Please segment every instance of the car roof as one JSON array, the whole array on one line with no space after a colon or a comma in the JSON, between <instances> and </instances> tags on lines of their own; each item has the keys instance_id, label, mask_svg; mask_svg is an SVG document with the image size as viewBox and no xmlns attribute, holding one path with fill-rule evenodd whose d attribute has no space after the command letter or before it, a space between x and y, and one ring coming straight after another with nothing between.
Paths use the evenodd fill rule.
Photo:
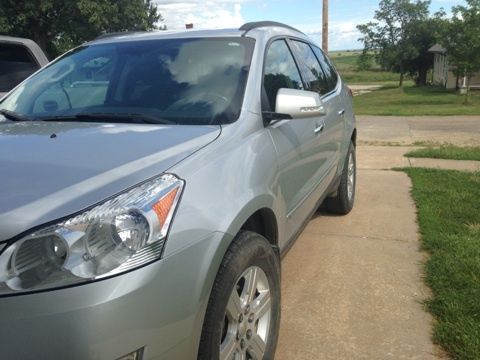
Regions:
<instances>
[{"instance_id":1,"label":"car roof","mask_svg":"<svg viewBox=\"0 0 480 360\"><path fill-rule=\"evenodd\" d=\"M204 30L162 30L143 32L125 32L106 34L100 36L87 44L93 44L108 43L164 39L199 38L220 37L239 37L246 36L256 38L260 36L265 36L269 37L281 35L288 36L294 36L306 39L309 38L300 31L287 25L281 23L269 21L256 22L246 23L239 28Z\"/></svg>"},{"instance_id":2,"label":"car roof","mask_svg":"<svg viewBox=\"0 0 480 360\"><path fill-rule=\"evenodd\" d=\"M36 44L33 40L25 38L8 36L0 35L0 42L3 43L12 43L21 44L27 46L32 46L33 44L37 45Z\"/></svg>"},{"instance_id":3,"label":"car roof","mask_svg":"<svg viewBox=\"0 0 480 360\"><path fill-rule=\"evenodd\" d=\"M20 45L24 46L30 50L39 66L45 66L49 61L45 54L38 45L37 43L32 40L24 38L7 36L0 36L0 43L7 44L11 44Z\"/></svg>"},{"instance_id":4,"label":"car roof","mask_svg":"<svg viewBox=\"0 0 480 360\"><path fill-rule=\"evenodd\" d=\"M165 39L188 38L222 37L240 37L244 32L237 29L220 29L218 30L163 30L144 32L131 32L108 34L103 35L92 41L88 44L107 43L116 42L148 40Z\"/></svg>"}]
</instances>

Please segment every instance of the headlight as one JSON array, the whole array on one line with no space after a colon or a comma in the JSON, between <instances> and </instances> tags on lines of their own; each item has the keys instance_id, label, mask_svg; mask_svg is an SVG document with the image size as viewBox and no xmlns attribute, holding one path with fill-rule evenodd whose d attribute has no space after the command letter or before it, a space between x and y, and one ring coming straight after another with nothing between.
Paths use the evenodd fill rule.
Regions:
<instances>
[{"instance_id":1,"label":"headlight","mask_svg":"<svg viewBox=\"0 0 480 360\"><path fill-rule=\"evenodd\" d=\"M0 257L0 295L54 288L91 281L118 274L147 264L160 258L173 215L185 183L173 175L165 174L103 203L79 215L52 226L37 231L13 243L5 249Z\"/></svg>"}]
</instances>

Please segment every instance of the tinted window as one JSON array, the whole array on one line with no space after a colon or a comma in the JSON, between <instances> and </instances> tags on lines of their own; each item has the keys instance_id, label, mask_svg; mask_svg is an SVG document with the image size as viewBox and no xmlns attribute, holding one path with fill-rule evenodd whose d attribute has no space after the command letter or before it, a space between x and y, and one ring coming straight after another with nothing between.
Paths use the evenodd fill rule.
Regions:
<instances>
[{"instance_id":1,"label":"tinted window","mask_svg":"<svg viewBox=\"0 0 480 360\"><path fill-rule=\"evenodd\" d=\"M300 65L303 73L305 82L307 85L309 90L317 92L322 95L327 93L331 91L331 86L324 73L315 55L310 47L307 43L296 41L292 41L293 48L298 57L301 61Z\"/></svg>"},{"instance_id":2,"label":"tinted window","mask_svg":"<svg viewBox=\"0 0 480 360\"><path fill-rule=\"evenodd\" d=\"M235 121L239 116L254 43L254 39L238 38L210 38L208 39L179 39L142 41L93 45L80 48L46 68L10 95L1 103L0 107L21 113L37 119L55 116L70 116L87 113L118 114L137 114L164 119L179 124L210 124L229 123Z\"/></svg>"},{"instance_id":3,"label":"tinted window","mask_svg":"<svg viewBox=\"0 0 480 360\"><path fill-rule=\"evenodd\" d=\"M5 44L0 44L0 92L7 92L24 80L38 69L38 65L34 62L27 49L23 45Z\"/></svg>"},{"instance_id":4,"label":"tinted window","mask_svg":"<svg viewBox=\"0 0 480 360\"><path fill-rule=\"evenodd\" d=\"M264 86L270 109L274 111L276 102L276 98L279 88L303 89L302 81L296 64L285 41L283 40L277 40L272 43L267 53L265 65Z\"/></svg>"},{"instance_id":5,"label":"tinted window","mask_svg":"<svg viewBox=\"0 0 480 360\"><path fill-rule=\"evenodd\" d=\"M324 70L327 77L331 85L331 90L332 90L336 87L338 80L338 75L328 59L323 52L323 51L318 48L314 46L313 45L313 49L321 65Z\"/></svg>"}]
</instances>

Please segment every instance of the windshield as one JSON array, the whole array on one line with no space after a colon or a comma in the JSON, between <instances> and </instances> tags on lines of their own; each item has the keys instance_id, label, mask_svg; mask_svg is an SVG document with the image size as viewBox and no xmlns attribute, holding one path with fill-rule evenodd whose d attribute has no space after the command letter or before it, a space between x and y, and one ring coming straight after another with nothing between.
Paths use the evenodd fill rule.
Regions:
<instances>
[{"instance_id":1,"label":"windshield","mask_svg":"<svg viewBox=\"0 0 480 360\"><path fill-rule=\"evenodd\" d=\"M224 124L234 122L239 117L254 44L254 40L245 38L208 38L204 39L183 39L151 40L93 45L81 47L67 54L22 84L0 103L0 108L23 115L32 120L58 119L90 114L115 115L122 116L135 114L163 119L166 123L197 125ZM131 121L136 121L133 115Z\"/></svg>"}]
</instances>

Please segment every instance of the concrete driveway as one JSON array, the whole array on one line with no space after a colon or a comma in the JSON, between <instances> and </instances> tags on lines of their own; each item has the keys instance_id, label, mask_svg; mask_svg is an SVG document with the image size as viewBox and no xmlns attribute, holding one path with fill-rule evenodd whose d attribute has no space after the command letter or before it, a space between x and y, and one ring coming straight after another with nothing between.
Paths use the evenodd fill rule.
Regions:
<instances>
[{"instance_id":1,"label":"concrete driveway","mask_svg":"<svg viewBox=\"0 0 480 360\"><path fill-rule=\"evenodd\" d=\"M421 303L430 295L422 280L422 264L426 255L420 251L415 206L409 194L411 182L405 173L388 170L392 167L408 166L408 160L401 157L406 148L400 147L364 146L370 144L400 143L408 146L416 141L480 144L480 118L394 118L360 117L358 123L359 134L358 161L358 181L356 205L352 213L344 217L320 213L312 219L283 261L282 288L282 320L276 360L327 359L433 359L446 357L441 350L431 342L432 319Z\"/></svg>"}]
</instances>

